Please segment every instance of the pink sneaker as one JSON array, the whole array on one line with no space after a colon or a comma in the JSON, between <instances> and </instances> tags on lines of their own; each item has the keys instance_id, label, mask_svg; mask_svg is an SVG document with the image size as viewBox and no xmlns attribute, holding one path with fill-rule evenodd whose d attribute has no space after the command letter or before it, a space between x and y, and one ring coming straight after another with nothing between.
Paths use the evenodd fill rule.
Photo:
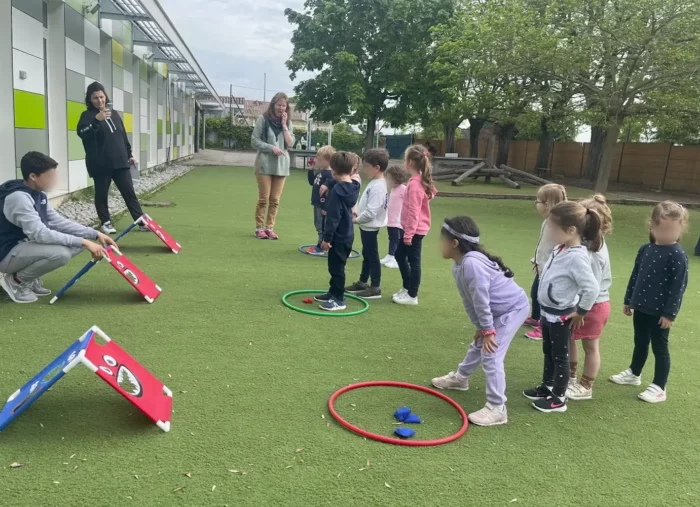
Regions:
<instances>
[{"instance_id":1,"label":"pink sneaker","mask_svg":"<svg viewBox=\"0 0 700 507\"><path fill-rule=\"evenodd\" d=\"M537 327L532 330L532 331L525 333L525 337L532 340L542 340L543 338L542 331L541 327Z\"/></svg>"},{"instance_id":2,"label":"pink sneaker","mask_svg":"<svg viewBox=\"0 0 700 507\"><path fill-rule=\"evenodd\" d=\"M266 235L267 235L268 239L273 240L278 240L279 238L273 231L272 229L267 229L269 230L265 231Z\"/></svg>"},{"instance_id":3,"label":"pink sneaker","mask_svg":"<svg viewBox=\"0 0 700 507\"><path fill-rule=\"evenodd\" d=\"M268 233L266 231L262 230L256 230L255 233L255 237L258 239L269 239Z\"/></svg>"},{"instance_id":4,"label":"pink sneaker","mask_svg":"<svg viewBox=\"0 0 700 507\"><path fill-rule=\"evenodd\" d=\"M524 324L525 325L532 328L536 328L540 327L540 322L530 317L528 318L527 318Z\"/></svg>"}]
</instances>

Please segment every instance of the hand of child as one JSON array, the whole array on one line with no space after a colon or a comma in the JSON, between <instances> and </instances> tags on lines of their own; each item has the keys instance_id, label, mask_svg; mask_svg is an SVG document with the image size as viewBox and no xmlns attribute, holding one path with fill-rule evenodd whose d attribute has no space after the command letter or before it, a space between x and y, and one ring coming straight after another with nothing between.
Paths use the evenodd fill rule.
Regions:
<instances>
[{"instance_id":1,"label":"hand of child","mask_svg":"<svg viewBox=\"0 0 700 507\"><path fill-rule=\"evenodd\" d=\"M482 335L481 331L476 331L473 342L476 343L482 336Z\"/></svg>"},{"instance_id":2,"label":"hand of child","mask_svg":"<svg viewBox=\"0 0 700 507\"><path fill-rule=\"evenodd\" d=\"M352 220L353 224L357 224L357 216L355 215L353 215L353 219Z\"/></svg>"},{"instance_id":3,"label":"hand of child","mask_svg":"<svg viewBox=\"0 0 700 507\"><path fill-rule=\"evenodd\" d=\"M326 210L322 210L322 216L326 216L327 215L327 211Z\"/></svg>"},{"instance_id":4,"label":"hand of child","mask_svg":"<svg viewBox=\"0 0 700 507\"><path fill-rule=\"evenodd\" d=\"M322 185L320 188L320 196L324 196L328 191L328 187L326 185Z\"/></svg>"},{"instance_id":5,"label":"hand of child","mask_svg":"<svg viewBox=\"0 0 700 507\"><path fill-rule=\"evenodd\" d=\"M624 315L628 316L632 316L633 314L633 313L629 305L624 305L623 307L623 311Z\"/></svg>"},{"instance_id":6,"label":"hand of child","mask_svg":"<svg viewBox=\"0 0 700 507\"><path fill-rule=\"evenodd\" d=\"M659 321L659 324L662 329L669 329L673 327L674 321L662 316Z\"/></svg>"},{"instance_id":7,"label":"hand of child","mask_svg":"<svg viewBox=\"0 0 700 507\"><path fill-rule=\"evenodd\" d=\"M404 244L408 246L411 246L412 244L412 238L404 238Z\"/></svg>"},{"instance_id":8,"label":"hand of child","mask_svg":"<svg viewBox=\"0 0 700 507\"><path fill-rule=\"evenodd\" d=\"M575 330L583 326L585 316L577 313L573 313L567 317L566 321L568 321L571 329Z\"/></svg>"},{"instance_id":9,"label":"hand of child","mask_svg":"<svg viewBox=\"0 0 700 507\"><path fill-rule=\"evenodd\" d=\"M482 352L487 353L495 353L498 347L495 340L496 336L495 334L488 334L483 337Z\"/></svg>"},{"instance_id":10,"label":"hand of child","mask_svg":"<svg viewBox=\"0 0 700 507\"><path fill-rule=\"evenodd\" d=\"M325 241L323 241L321 245L322 250L326 252L328 252L332 246L331 244Z\"/></svg>"}]
</instances>

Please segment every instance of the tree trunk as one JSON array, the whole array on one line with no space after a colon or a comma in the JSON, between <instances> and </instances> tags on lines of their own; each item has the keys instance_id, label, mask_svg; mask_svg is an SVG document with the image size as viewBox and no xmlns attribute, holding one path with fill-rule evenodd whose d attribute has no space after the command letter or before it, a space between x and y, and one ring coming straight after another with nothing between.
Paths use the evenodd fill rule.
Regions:
<instances>
[{"instance_id":1,"label":"tree trunk","mask_svg":"<svg viewBox=\"0 0 700 507\"><path fill-rule=\"evenodd\" d=\"M486 121L474 118L469 118L470 128L470 150L469 157L475 158L479 158L479 141L481 132Z\"/></svg>"},{"instance_id":2,"label":"tree trunk","mask_svg":"<svg viewBox=\"0 0 700 507\"><path fill-rule=\"evenodd\" d=\"M605 133L605 138L601 155L600 167L597 176L595 188L595 192L603 194L607 192L609 178L620 131L620 124L617 120L612 122Z\"/></svg>"},{"instance_id":3,"label":"tree trunk","mask_svg":"<svg viewBox=\"0 0 700 507\"><path fill-rule=\"evenodd\" d=\"M445 121L443 124L443 129L445 141L445 153L451 153L455 152L455 138L456 128L459 126L453 122L449 121Z\"/></svg>"},{"instance_id":4,"label":"tree trunk","mask_svg":"<svg viewBox=\"0 0 700 507\"><path fill-rule=\"evenodd\" d=\"M499 125L498 132L498 137L499 143L497 156L495 166L499 167L503 164L508 164L508 158L511 142L515 136L516 132L516 126L512 123L506 123L508 124Z\"/></svg>"},{"instance_id":5,"label":"tree trunk","mask_svg":"<svg viewBox=\"0 0 700 507\"><path fill-rule=\"evenodd\" d=\"M376 117L373 116L367 119L367 123L365 143L365 152L373 148L374 148L374 141L376 130L377 121Z\"/></svg>"},{"instance_id":6,"label":"tree trunk","mask_svg":"<svg viewBox=\"0 0 700 507\"><path fill-rule=\"evenodd\" d=\"M588 156L588 161L585 176L591 181L596 181L598 176L601 165L601 159L603 152L603 147L605 140L606 132L605 128L594 126L591 131L591 139Z\"/></svg>"},{"instance_id":7,"label":"tree trunk","mask_svg":"<svg viewBox=\"0 0 700 507\"><path fill-rule=\"evenodd\" d=\"M550 160L554 142L554 133L549 130L547 119L543 118L541 121L541 126L540 141L535 168L549 168Z\"/></svg>"}]
</instances>

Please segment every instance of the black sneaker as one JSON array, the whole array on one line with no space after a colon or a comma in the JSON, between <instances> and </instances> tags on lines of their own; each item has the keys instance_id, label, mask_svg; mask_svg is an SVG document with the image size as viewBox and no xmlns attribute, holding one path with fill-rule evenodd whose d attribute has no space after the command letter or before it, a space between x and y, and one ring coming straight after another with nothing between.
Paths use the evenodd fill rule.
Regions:
<instances>
[{"instance_id":1,"label":"black sneaker","mask_svg":"<svg viewBox=\"0 0 700 507\"><path fill-rule=\"evenodd\" d=\"M553 395L551 395L545 398L542 398L532 403L532 406L539 411L547 413L552 412L566 412L567 408L567 402L565 397L563 399Z\"/></svg>"},{"instance_id":2,"label":"black sneaker","mask_svg":"<svg viewBox=\"0 0 700 507\"><path fill-rule=\"evenodd\" d=\"M362 291L355 293L356 296L366 300L369 299L381 299L382 295L381 289L377 287L370 287Z\"/></svg>"},{"instance_id":3,"label":"black sneaker","mask_svg":"<svg viewBox=\"0 0 700 507\"><path fill-rule=\"evenodd\" d=\"M543 384L542 385L523 391L523 395L530 400L535 401L546 398L552 395L551 389Z\"/></svg>"},{"instance_id":4,"label":"black sneaker","mask_svg":"<svg viewBox=\"0 0 700 507\"><path fill-rule=\"evenodd\" d=\"M349 293L354 294L367 290L369 288L368 284L359 281L345 288L345 292Z\"/></svg>"},{"instance_id":5,"label":"black sneaker","mask_svg":"<svg viewBox=\"0 0 700 507\"><path fill-rule=\"evenodd\" d=\"M314 300L318 302L324 303L329 301L333 298L331 294L329 293L324 293L326 294L319 295L314 297Z\"/></svg>"}]
</instances>

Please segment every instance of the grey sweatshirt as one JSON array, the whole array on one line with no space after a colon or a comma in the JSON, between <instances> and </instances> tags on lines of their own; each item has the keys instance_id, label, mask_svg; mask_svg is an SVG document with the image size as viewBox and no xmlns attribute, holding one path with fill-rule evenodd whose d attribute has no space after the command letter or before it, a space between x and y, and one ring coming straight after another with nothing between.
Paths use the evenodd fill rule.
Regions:
<instances>
[{"instance_id":1,"label":"grey sweatshirt","mask_svg":"<svg viewBox=\"0 0 700 507\"><path fill-rule=\"evenodd\" d=\"M371 180L362 194L358 203L358 214L356 222L363 231L375 231L387 226L387 218L388 196L386 180L382 178Z\"/></svg>"},{"instance_id":2,"label":"grey sweatshirt","mask_svg":"<svg viewBox=\"0 0 700 507\"><path fill-rule=\"evenodd\" d=\"M591 266L591 253L585 246L567 247L560 245L554 249L540 276L538 299L543 311L553 316L565 316L576 310L579 314L584 315L590 310L595 303L599 292L599 285Z\"/></svg>"},{"instance_id":3,"label":"grey sweatshirt","mask_svg":"<svg viewBox=\"0 0 700 507\"><path fill-rule=\"evenodd\" d=\"M82 239L89 239L96 240L98 236L97 231L64 218L52 208L51 204L47 202L47 211L48 225L45 225L34 207L35 203L30 195L25 192L17 191L7 196L2 210L7 220L16 226L21 228L29 241L44 244L60 245L75 248L82 248Z\"/></svg>"},{"instance_id":4,"label":"grey sweatshirt","mask_svg":"<svg viewBox=\"0 0 700 507\"><path fill-rule=\"evenodd\" d=\"M591 253L591 267L594 275L599 285L599 292L595 304L606 302L610 300L609 289L612 283L611 267L608 249L606 243L603 243L603 247L599 252Z\"/></svg>"}]
</instances>

